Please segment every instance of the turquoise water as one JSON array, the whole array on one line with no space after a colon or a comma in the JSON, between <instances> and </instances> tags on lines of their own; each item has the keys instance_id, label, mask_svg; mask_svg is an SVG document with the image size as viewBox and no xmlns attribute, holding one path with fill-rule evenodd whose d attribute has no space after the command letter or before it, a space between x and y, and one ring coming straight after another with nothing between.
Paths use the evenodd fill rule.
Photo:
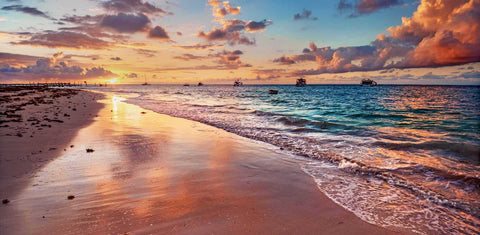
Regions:
<instances>
[{"instance_id":1,"label":"turquoise water","mask_svg":"<svg viewBox=\"0 0 480 235\"><path fill-rule=\"evenodd\" d=\"M239 135L273 144L287 152L306 157L302 169L313 177L322 191L335 201L368 222L387 227L403 227L422 233L436 232L445 233L480 233L480 86L414 86L384 85L373 87L353 85L313 85L302 87L281 85L232 87L219 85L195 86L155 85L146 86L132 85L118 85L105 88L94 88L114 93L120 96L128 94L129 102L154 111L197 121L221 128ZM267 94L270 89L279 90L277 95Z\"/></svg>"}]
</instances>

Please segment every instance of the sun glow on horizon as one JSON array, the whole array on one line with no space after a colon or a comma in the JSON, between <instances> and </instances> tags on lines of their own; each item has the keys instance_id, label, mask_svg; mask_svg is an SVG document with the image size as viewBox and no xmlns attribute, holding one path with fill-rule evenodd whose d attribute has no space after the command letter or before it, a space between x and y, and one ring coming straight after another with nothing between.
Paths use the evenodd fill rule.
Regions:
<instances>
[{"instance_id":1,"label":"sun glow on horizon","mask_svg":"<svg viewBox=\"0 0 480 235\"><path fill-rule=\"evenodd\" d=\"M112 78L114 79L110 79L106 81L109 82L111 84L113 84L117 82L118 80L118 78Z\"/></svg>"}]
</instances>

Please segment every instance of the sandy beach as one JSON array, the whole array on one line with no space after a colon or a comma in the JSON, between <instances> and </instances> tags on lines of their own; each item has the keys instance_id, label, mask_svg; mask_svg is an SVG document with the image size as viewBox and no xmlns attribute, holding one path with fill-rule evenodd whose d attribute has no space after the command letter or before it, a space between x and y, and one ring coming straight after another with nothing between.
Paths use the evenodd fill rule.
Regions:
<instances>
[{"instance_id":1,"label":"sandy beach","mask_svg":"<svg viewBox=\"0 0 480 235\"><path fill-rule=\"evenodd\" d=\"M21 116L22 122L2 122L1 135L1 197L10 199L10 203L2 205L0 211L0 234L223 234L227 233L244 234L387 234L395 232L366 223L332 201L320 192L311 177L302 172L295 159L274 146L240 137L222 130L195 122L159 114L122 102L120 97L109 96L101 100L102 95L83 91L65 91L39 91L19 97L18 103L29 100L36 96L50 97L54 94L62 94L55 98L44 98L46 104L22 106L26 109L14 112ZM2 102L2 112L14 102ZM22 91L3 93L13 98ZM41 121L26 121L34 116ZM76 197L70 201L66 198L71 195ZM44 119L64 121L49 122ZM43 127L43 122L52 127ZM85 149L94 149L90 153Z\"/></svg>"}]
</instances>

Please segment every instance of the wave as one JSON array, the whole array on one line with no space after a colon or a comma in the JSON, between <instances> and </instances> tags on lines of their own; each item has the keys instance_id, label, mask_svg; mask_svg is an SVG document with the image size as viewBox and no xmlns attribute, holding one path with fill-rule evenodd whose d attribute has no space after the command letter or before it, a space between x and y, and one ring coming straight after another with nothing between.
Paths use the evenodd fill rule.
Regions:
<instances>
[{"instance_id":1,"label":"wave","mask_svg":"<svg viewBox=\"0 0 480 235\"><path fill-rule=\"evenodd\" d=\"M360 177L369 177L390 186L389 193L395 192L404 196L406 191L413 198L426 201L440 207L440 214L445 217L451 216L458 217L460 222L475 227L475 221L480 222L480 204L469 198L460 198L453 194L439 190L440 186L448 184L461 195L480 195L480 181L478 175L471 175L460 172L452 172L416 163L414 159L408 163L387 167L376 165L369 161L376 149L403 151L452 151L456 156L461 152L471 155L477 153L478 147L467 144L453 144L447 141L440 141L420 142L410 136L399 137L392 133L382 132L377 129L364 128L304 118L287 116L280 113L249 109L232 106L191 105L172 103L154 100L129 99L128 102L136 104L153 111L200 122L223 129L241 136L275 145L291 153L331 164L338 170L338 174L351 180ZM365 200L378 200L374 198L348 198L338 203L344 206L352 201ZM404 142L396 143L379 140L379 138L390 139ZM285 125L289 129L273 128L279 124ZM473 217L462 219L458 215L462 213ZM458 169L469 163L456 162ZM329 191L330 195L335 194L334 198L345 197ZM395 158L391 157L384 162L395 162ZM440 232L442 228L433 227L429 228ZM360 184L355 186L361 188L370 186ZM340 129L332 135L331 129ZM357 209L347 205L348 209L354 211ZM233 112L227 110L238 110L246 112ZM312 137L301 133L312 133ZM379 222L376 218L368 221ZM374 211L380 208L367 208ZM408 213L400 211L390 213ZM457 231L449 228L445 231ZM359 141L355 138L366 138ZM367 189L364 193L371 193ZM453 212L444 208L451 208ZM348 173L347 176L340 172ZM434 181L426 181L427 178Z\"/></svg>"}]
</instances>

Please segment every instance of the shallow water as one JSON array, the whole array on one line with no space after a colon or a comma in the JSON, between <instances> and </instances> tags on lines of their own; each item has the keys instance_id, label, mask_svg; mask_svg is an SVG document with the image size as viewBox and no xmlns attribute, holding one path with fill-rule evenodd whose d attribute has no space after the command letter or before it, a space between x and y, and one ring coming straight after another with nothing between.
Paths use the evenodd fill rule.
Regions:
<instances>
[{"instance_id":1,"label":"shallow water","mask_svg":"<svg viewBox=\"0 0 480 235\"><path fill-rule=\"evenodd\" d=\"M119 85L105 88L94 88L130 98L126 101L154 111L201 122L250 138L270 143L300 155L308 157L303 164L303 170L314 178L320 190L338 203L366 221L387 227L404 227L420 233L438 232L443 233L480 233L480 86L392 86L363 87L350 85L322 85L299 88L292 86L246 86L242 87L222 86L193 86L153 85L149 86ZM278 89L279 95L268 95L270 89Z\"/></svg>"}]
</instances>

